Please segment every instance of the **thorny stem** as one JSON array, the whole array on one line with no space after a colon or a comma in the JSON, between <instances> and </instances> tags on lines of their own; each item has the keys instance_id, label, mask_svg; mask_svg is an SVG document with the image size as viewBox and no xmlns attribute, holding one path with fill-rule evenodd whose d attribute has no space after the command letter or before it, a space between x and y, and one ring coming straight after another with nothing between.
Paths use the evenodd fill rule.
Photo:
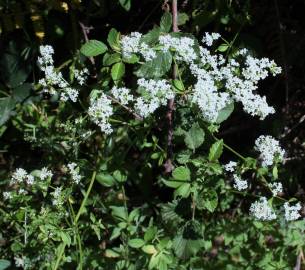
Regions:
<instances>
[{"instance_id":1,"label":"thorny stem","mask_svg":"<svg viewBox=\"0 0 305 270\"><path fill-rule=\"evenodd\" d=\"M168 126L167 143L167 159L164 166L165 166L165 171L166 173L170 173L173 169L172 161L173 155L173 122L174 102L174 98L173 98L168 101L168 108L166 116ZM178 22L177 18L178 18L177 4L177 0L172 0L172 14L173 22L172 20L173 26L173 32L178 32ZM177 75L177 68L176 64L174 64L173 69L173 79L176 79Z\"/></svg>"}]
</instances>

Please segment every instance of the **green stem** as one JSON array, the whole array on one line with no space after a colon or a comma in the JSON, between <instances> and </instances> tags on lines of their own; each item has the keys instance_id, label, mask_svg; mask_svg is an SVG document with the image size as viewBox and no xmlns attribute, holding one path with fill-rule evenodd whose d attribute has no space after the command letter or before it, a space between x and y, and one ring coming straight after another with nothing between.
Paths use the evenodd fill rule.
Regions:
<instances>
[{"instance_id":1,"label":"green stem","mask_svg":"<svg viewBox=\"0 0 305 270\"><path fill-rule=\"evenodd\" d=\"M76 226L81 214L82 214L86 204L91 191L96 177L97 171L95 170L92 175L89 186L86 192L85 196L77 213L74 220ZM65 248L66 248L66 244L65 243L62 245L62 249L61 249L55 265L53 269L53 270L57 270L59 266L60 261L61 261L64 254Z\"/></svg>"}]
</instances>

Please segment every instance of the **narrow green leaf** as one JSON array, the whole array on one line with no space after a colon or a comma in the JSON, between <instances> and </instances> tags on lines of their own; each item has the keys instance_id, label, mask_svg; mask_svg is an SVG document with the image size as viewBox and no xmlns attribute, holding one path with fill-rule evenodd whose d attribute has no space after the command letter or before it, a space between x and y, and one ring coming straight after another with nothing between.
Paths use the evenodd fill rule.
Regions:
<instances>
[{"instance_id":1,"label":"narrow green leaf","mask_svg":"<svg viewBox=\"0 0 305 270\"><path fill-rule=\"evenodd\" d=\"M125 67L124 63L120 62L115 64L112 67L111 71L111 75L113 80L116 81L120 80L123 76L125 72Z\"/></svg>"},{"instance_id":2,"label":"narrow green leaf","mask_svg":"<svg viewBox=\"0 0 305 270\"><path fill-rule=\"evenodd\" d=\"M223 140L221 140L223 139L219 140L212 145L209 152L209 156L208 157L209 161L213 162L217 160L218 160L221 155L223 151Z\"/></svg>"},{"instance_id":3,"label":"narrow green leaf","mask_svg":"<svg viewBox=\"0 0 305 270\"><path fill-rule=\"evenodd\" d=\"M156 248L152 245L146 245L142 247L142 249L145 253L150 254L155 254L157 252Z\"/></svg>"},{"instance_id":4,"label":"narrow green leaf","mask_svg":"<svg viewBox=\"0 0 305 270\"><path fill-rule=\"evenodd\" d=\"M115 183L116 183L114 178L109 174L107 174L99 173L98 175L97 173L96 179L100 184L106 187L110 187L115 185Z\"/></svg>"},{"instance_id":5,"label":"narrow green leaf","mask_svg":"<svg viewBox=\"0 0 305 270\"><path fill-rule=\"evenodd\" d=\"M81 53L88 57L91 57L99 55L104 53L107 51L107 47L103 42L96 40L90 40L83 45L82 44L81 50L80 48Z\"/></svg>"},{"instance_id":6,"label":"narrow green leaf","mask_svg":"<svg viewBox=\"0 0 305 270\"><path fill-rule=\"evenodd\" d=\"M228 51L226 50L230 47L229 46L228 44L222 44L217 48L217 51L222 52Z\"/></svg>"}]
</instances>

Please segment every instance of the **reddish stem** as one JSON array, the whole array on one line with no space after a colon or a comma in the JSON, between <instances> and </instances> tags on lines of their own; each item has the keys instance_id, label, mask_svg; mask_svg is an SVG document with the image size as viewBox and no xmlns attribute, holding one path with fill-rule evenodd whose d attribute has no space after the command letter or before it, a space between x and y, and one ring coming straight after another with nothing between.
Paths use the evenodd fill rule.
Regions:
<instances>
[{"instance_id":1,"label":"reddish stem","mask_svg":"<svg viewBox=\"0 0 305 270\"><path fill-rule=\"evenodd\" d=\"M168 125L167 144L167 159L164 166L165 167L165 171L166 173L170 173L173 169L172 159L173 157L173 117L175 104L174 99L170 99L168 102L168 108L166 116L167 121ZM172 16L173 32L177 32L179 31L178 26L178 15L177 4L177 0L172 0ZM175 64L173 67L173 79L176 79L177 73L177 68Z\"/></svg>"}]
</instances>

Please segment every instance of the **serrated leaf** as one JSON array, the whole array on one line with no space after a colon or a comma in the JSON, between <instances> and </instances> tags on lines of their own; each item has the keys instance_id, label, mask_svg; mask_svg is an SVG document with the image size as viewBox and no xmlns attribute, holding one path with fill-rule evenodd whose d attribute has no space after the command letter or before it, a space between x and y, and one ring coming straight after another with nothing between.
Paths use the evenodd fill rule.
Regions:
<instances>
[{"instance_id":1,"label":"serrated leaf","mask_svg":"<svg viewBox=\"0 0 305 270\"><path fill-rule=\"evenodd\" d=\"M121 55L117 53L111 54L105 53L103 57L103 65L106 66L111 66L113 64L121 61Z\"/></svg>"},{"instance_id":2,"label":"serrated leaf","mask_svg":"<svg viewBox=\"0 0 305 270\"><path fill-rule=\"evenodd\" d=\"M187 132L186 131L184 141L188 148L194 151L197 148L201 146L204 141L205 135L204 130L201 128L200 127L198 123L196 123L192 125L191 129Z\"/></svg>"},{"instance_id":3,"label":"serrated leaf","mask_svg":"<svg viewBox=\"0 0 305 270\"><path fill-rule=\"evenodd\" d=\"M190 194L191 189L191 185L189 183L186 183L182 184L179 188L175 190L174 194L176 195L174 196L180 196L184 198L187 198Z\"/></svg>"},{"instance_id":4,"label":"serrated leaf","mask_svg":"<svg viewBox=\"0 0 305 270\"><path fill-rule=\"evenodd\" d=\"M221 155L223 151L223 140L221 140L223 139L219 140L212 145L209 152L209 156L208 157L209 161L213 162L217 160L218 160Z\"/></svg>"},{"instance_id":5,"label":"serrated leaf","mask_svg":"<svg viewBox=\"0 0 305 270\"><path fill-rule=\"evenodd\" d=\"M138 77L151 78L157 78L161 77L167 72L170 70L172 62L172 56L170 52L158 52L155 58L149 61L144 63L135 73Z\"/></svg>"},{"instance_id":6,"label":"serrated leaf","mask_svg":"<svg viewBox=\"0 0 305 270\"><path fill-rule=\"evenodd\" d=\"M186 167L182 166L178 166L180 167L175 168L172 173L173 178L176 180L185 181L189 181L190 179L190 170Z\"/></svg>"},{"instance_id":7,"label":"serrated leaf","mask_svg":"<svg viewBox=\"0 0 305 270\"><path fill-rule=\"evenodd\" d=\"M178 26L183 25L189 20L189 16L185 13L178 13Z\"/></svg>"},{"instance_id":8,"label":"serrated leaf","mask_svg":"<svg viewBox=\"0 0 305 270\"><path fill-rule=\"evenodd\" d=\"M216 192L217 191L211 190L207 192L201 197L203 207L209 211L209 212L213 213L215 210L218 204L218 196Z\"/></svg>"},{"instance_id":9,"label":"serrated leaf","mask_svg":"<svg viewBox=\"0 0 305 270\"><path fill-rule=\"evenodd\" d=\"M172 22L172 17L171 13L167 12L165 12L162 17L161 20L160 24L160 28L162 32L169 32L171 30Z\"/></svg>"},{"instance_id":10,"label":"serrated leaf","mask_svg":"<svg viewBox=\"0 0 305 270\"><path fill-rule=\"evenodd\" d=\"M120 62L118 63L117 63L112 66L111 73L112 78L114 81L118 81L119 80L124 76L125 72L125 67L124 63Z\"/></svg>"},{"instance_id":11,"label":"serrated leaf","mask_svg":"<svg viewBox=\"0 0 305 270\"><path fill-rule=\"evenodd\" d=\"M120 34L116 29L112 28L109 32L108 34L107 41L111 48L117 51L121 50L120 49Z\"/></svg>"},{"instance_id":12,"label":"serrated leaf","mask_svg":"<svg viewBox=\"0 0 305 270\"><path fill-rule=\"evenodd\" d=\"M172 188L176 188L180 187L183 183L186 183L183 181L167 180L162 179L162 182L167 186Z\"/></svg>"},{"instance_id":13,"label":"serrated leaf","mask_svg":"<svg viewBox=\"0 0 305 270\"><path fill-rule=\"evenodd\" d=\"M144 240L139 238L134 238L136 239L131 239L128 241L128 245L133 248L138 248L142 247L145 243L145 241Z\"/></svg>"},{"instance_id":14,"label":"serrated leaf","mask_svg":"<svg viewBox=\"0 0 305 270\"><path fill-rule=\"evenodd\" d=\"M82 54L88 57L93 57L104 53L107 51L107 47L103 42L96 40L90 40L83 45L82 46L80 50Z\"/></svg>"},{"instance_id":15,"label":"serrated leaf","mask_svg":"<svg viewBox=\"0 0 305 270\"><path fill-rule=\"evenodd\" d=\"M234 110L234 103L231 103L229 104L221 110L219 112L218 116L216 120L216 123L221 123L227 119L231 115Z\"/></svg>"},{"instance_id":16,"label":"serrated leaf","mask_svg":"<svg viewBox=\"0 0 305 270\"><path fill-rule=\"evenodd\" d=\"M111 215L115 218L119 219L120 220L126 221L128 218L128 213L126 211L125 207L119 206L110 206L111 211L112 209Z\"/></svg>"},{"instance_id":17,"label":"serrated leaf","mask_svg":"<svg viewBox=\"0 0 305 270\"><path fill-rule=\"evenodd\" d=\"M144 240L147 242L153 240L157 233L157 228L153 226L154 227L149 227L146 231L144 235Z\"/></svg>"},{"instance_id":18,"label":"serrated leaf","mask_svg":"<svg viewBox=\"0 0 305 270\"><path fill-rule=\"evenodd\" d=\"M12 97L8 97L0 99L0 126L1 126L9 119L12 114L13 111L15 107L16 102L15 101Z\"/></svg>"},{"instance_id":19,"label":"serrated leaf","mask_svg":"<svg viewBox=\"0 0 305 270\"><path fill-rule=\"evenodd\" d=\"M144 35L142 36L141 41L142 41L148 44L152 44L158 41L159 40L160 32L160 27L154 27L154 28Z\"/></svg>"}]
</instances>

